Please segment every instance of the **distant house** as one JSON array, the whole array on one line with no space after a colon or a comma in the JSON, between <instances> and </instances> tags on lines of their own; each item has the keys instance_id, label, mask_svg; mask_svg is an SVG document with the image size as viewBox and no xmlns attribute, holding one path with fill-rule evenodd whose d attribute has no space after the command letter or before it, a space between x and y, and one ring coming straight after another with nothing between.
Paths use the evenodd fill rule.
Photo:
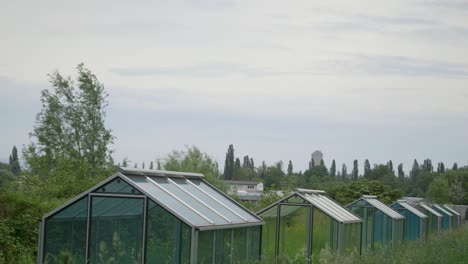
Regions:
<instances>
[{"instance_id":1,"label":"distant house","mask_svg":"<svg viewBox=\"0 0 468 264\"><path fill-rule=\"evenodd\" d=\"M229 180L224 181L228 188L227 192L230 195L235 195L239 197L243 201L248 201L256 203L260 198L263 193L264 188L262 182L250 181L243 181Z\"/></svg>"}]
</instances>

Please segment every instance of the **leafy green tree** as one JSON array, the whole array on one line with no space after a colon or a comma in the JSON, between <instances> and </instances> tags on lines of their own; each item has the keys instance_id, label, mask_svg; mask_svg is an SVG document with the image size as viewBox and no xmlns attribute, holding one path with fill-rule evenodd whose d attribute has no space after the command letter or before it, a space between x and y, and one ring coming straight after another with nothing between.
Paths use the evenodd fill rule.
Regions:
<instances>
[{"instance_id":1,"label":"leafy green tree","mask_svg":"<svg viewBox=\"0 0 468 264\"><path fill-rule=\"evenodd\" d=\"M336 164L334 159L333 158L332 163L330 169L330 175L331 177L335 177L336 175Z\"/></svg>"},{"instance_id":2,"label":"leafy green tree","mask_svg":"<svg viewBox=\"0 0 468 264\"><path fill-rule=\"evenodd\" d=\"M11 170L12 173L16 175L19 175L21 171L21 169L18 157L18 152L16 146L13 146L12 153L9 158L9 163Z\"/></svg>"},{"instance_id":3,"label":"leafy green tree","mask_svg":"<svg viewBox=\"0 0 468 264\"><path fill-rule=\"evenodd\" d=\"M403 163L400 163L398 166L398 178L402 181L403 181L405 176L403 168Z\"/></svg>"},{"instance_id":4,"label":"leafy green tree","mask_svg":"<svg viewBox=\"0 0 468 264\"><path fill-rule=\"evenodd\" d=\"M9 182L13 180L14 180L15 176L11 171L10 168L10 166L6 164L0 162L0 192L2 191L3 187L4 186Z\"/></svg>"},{"instance_id":5,"label":"leafy green tree","mask_svg":"<svg viewBox=\"0 0 468 264\"><path fill-rule=\"evenodd\" d=\"M465 196L465 192L463 189L463 182L461 181L454 181L450 186L448 191L449 201L454 204L463 204Z\"/></svg>"},{"instance_id":6,"label":"leafy green tree","mask_svg":"<svg viewBox=\"0 0 468 264\"><path fill-rule=\"evenodd\" d=\"M394 174L394 171L393 164L392 160L389 160L387 164L388 167L390 171Z\"/></svg>"},{"instance_id":7,"label":"leafy green tree","mask_svg":"<svg viewBox=\"0 0 468 264\"><path fill-rule=\"evenodd\" d=\"M293 167L292 162L293 161L289 160L287 171L287 175L290 176L293 174Z\"/></svg>"},{"instance_id":8,"label":"leafy green tree","mask_svg":"<svg viewBox=\"0 0 468 264\"><path fill-rule=\"evenodd\" d=\"M343 163L341 172L341 176L343 180L345 180L347 176L347 167L345 163Z\"/></svg>"},{"instance_id":9,"label":"leafy green tree","mask_svg":"<svg viewBox=\"0 0 468 264\"><path fill-rule=\"evenodd\" d=\"M282 162L278 162L273 166L269 166L266 168L264 180L264 184L266 188L276 189L277 188L281 187L284 179L285 179L285 174L282 169Z\"/></svg>"},{"instance_id":10,"label":"leafy green tree","mask_svg":"<svg viewBox=\"0 0 468 264\"><path fill-rule=\"evenodd\" d=\"M447 179L441 176L437 176L432 182L429 186L429 189L427 195L429 199L436 203L444 203L448 202L449 198L448 191L449 193L449 187Z\"/></svg>"},{"instance_id":11,"label":"leafy green tree","mask_svg":"<svg viewBox=\"0 0 468 264\"><path fill-rule=\"evenodd\" d=\"M360 180L354 181L350 184L342 185L336 185L331 188L327 190L329 195L340 203L343 204L348 204L358 199L363 195L377 195L380 200L385 203L389 204L401 197L404 193L399 189L395 189L378 181L370 181L366 179L358 179Z\"/></svg>"},{"instance_id":12,"label":"leafy green tree","mask_svg":"<svg viewBox=\"0 0 468 264\"><path fill-rule=\"evenodd\" d=\"M216 177L216 164L210 156L205 153L201 152L199 148L195 146L187 147L186 146L186 150L177 151L177 150L172 151L164 160L164 170L187 172L191 172L202 173L207 181L215 186L219 189L225 191L226 189L223 182Z\"/></svg>"},{"instance_id":13,"label":"leafy green tree","mask_svg":"<svg viewBox=\"0 0 468 264\"><path fill-rule=\"evenodd\" d=\"M110 130L105 127L106 108L108 104L108 95L104 88L104 85L99 82L95 75L82 64L77 65L78 75L75 81L68 77L63 77L58 71L49 75L52 88L43 90L41 94L42 110L36 115L36 122L33 131L30 135L32 140L23 153L31 172L44 176L48 174L54 167L58 159L68 159L70 166L77 168L87 164L92 169L87 175L99 175L98 169L107 167L112 164L110 145L114 141Z\"/></svg>"},{"instance_id":14,"label":"leafy green tree","mask_svg":"<svg viewBox=\"0 0 468 264\"><path fill-rule=\"evenodd\" d=\"M369 179L370 177L369 178L369 173L371 169L371 167L370 163L368 159L366 159L364 163L364 178L365 178Z\"/></svg>"},{"instance_id":15,"label":"leafy green tree","mask_svg":"<svg viewBox=\"0 0 468 264\"><path fill-rule=\"evenodd\" d=\"M359 176L358 165L358 160L354 160L353 164L352 177L353 180L357 180Z\"/></svg>"},{"instance_id":16,"label":"leafy green tree","mask_svg":"<svg viewBox=\"0 0 468 264\"><path fill-rule=\"evenodd\" d=\"M453 164L452 170L457 170L458 168L458 166L456 162Z\"/></svg>"},{"instance_id":17,"label":"leafy green tree","mask_svg":"<svg viewBox=\"0 0 468 264\"><path fill-rule=\"evenodd\" d=\"M426 159L425 161L424 159L423 165L421 167L422 170L426 172L431 172L433 171L433 167L432 162L430 159Z\"/></svg>"},{"instance_id":18,"label":"leafy green tree","mask_svg":"<svg viewBox=\"0 0 468 264\"><path fill-rule=\"evenodd\" d=\"M438 165L437 169L437 173L445 173L445 166L443 162L439 162Z\"/></svg>"},{"instance_id":19,"label":"leafy green tree","mask_svg":"<svg viewBox=\"0 0 468 264\"><path fill-rule=\"evenodd\" d=\"M232 144L230 146L229 144L228 150L226 154L224 172L224 179L229 180L233 179L234 175L235 161L234 152L234 148Z\"/></svg>"},{"instance_id":20,"label":"leafy green tree","mask_svg":"<svg viewBox=\"0 0 468 264\"><path fill-rule=\"evenodd\" d=\"M410 174L410 178L414 178L417 177L418 174L420 170L419 165L416 159L415 159L413 163L412 170L411 168Z\"/></svg>"}]
</instances>

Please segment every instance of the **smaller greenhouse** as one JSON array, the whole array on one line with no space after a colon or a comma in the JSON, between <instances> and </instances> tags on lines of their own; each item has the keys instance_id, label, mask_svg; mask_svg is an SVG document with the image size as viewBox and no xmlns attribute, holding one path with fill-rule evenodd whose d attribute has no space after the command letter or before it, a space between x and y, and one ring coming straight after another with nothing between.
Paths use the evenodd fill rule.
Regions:
<instances>
[{"instance_id":1,"label":"smaller greenhouse","mask_svg":"<svg viewBox=\"0 0 468 264\"><path fill-rule=\"evenodd\" d=\"M448 211L454 215L453 224L454 227L460 227L461 223L462 223L461 214L459 213L455 210L449 206L448 205L444 205L443 208L447 209L447 211Z\"/></svg>"},{"instance_id":2,"label":"smaller greenhouse","mask_svg":"<svg viewBox=\"0 0 468 264\"><path fill-rule=\"evenodd\" d=\"M81 264L114 263L124 264L147 263L155 264L178 263L252 263L260 259L261 228L263 221L255 215L215 188L204 180L202 174L192 173L122 168L117 173L60 207L45 215L41 221L38 254L38 263L64 263L65 259L71 263Z\"/></svg>"},{"instance_id":3,"label":"smaller greenhouse","mask_svg":"<svg viewBox=\"0 0 468 264\"><path fill-rule=\"evenodd\" d=\"M433 209L429 206L423 203L420 203L415 207L427 215L428 217L427 233L430 234L436 233L436 234L441 231L442 225L442 220L443 216L435 210Z\"/></svg>"},{"instance_id":4,"label":"smaller greenhouse","mask_svg":"<svg viewBox=\"0 0 468 264\"><path fill-rule=\"evenodd\" d=\"M361 231L362 220L357 216L327 196L324 191L316 190L297 189L295 192L283 198L277 202L258 212L258 214L265 222L262 231L262 260L266 263L280 263L287 262L291 260L300 260L296 263L311 263L313 258L317 258L320 250L328 246L335 252L360 251Z\"/></svg>"},{"instance_id":5,"label":"smaller greenhouse","mask_svg":"<svg viewBox=\"0 0 468 264\"><path fill-rule=\"evenodd\" d=\"M379 201L376 196L364 195L361 198L346 206L352 211L364 219L363 223L362 246L363 249L369 249L373 250L378 247L387 247L390 245L397 245L403 242L404 236L404 216L403 216L388 206Z\"/></svg>"},{"instance_id":6,"label":"smaller greenhouse","mask_svg":"<svg viewBox=\"0 0 468 264\"><path fill-rule=\"evenodd\" d=\"M454 215L450 212L447 210L436 204L433 204L433 208L443 216L442 221L442 229L444 230L448 230L452 228L453 227Z\"/></svg>"},{"instance_id":7,"label":"smaller greenhouse","mask_svg":"<svg viewBox=\"0 0 468 264\"><path fill-rule=\"evenodd\" d=\"M389 206L405 217L404 236L405 240L412 240L425 239L427 235L428 216L426 215L409 204L404 200L399 200L396 202Z\"/></svg>"}]
</instances>

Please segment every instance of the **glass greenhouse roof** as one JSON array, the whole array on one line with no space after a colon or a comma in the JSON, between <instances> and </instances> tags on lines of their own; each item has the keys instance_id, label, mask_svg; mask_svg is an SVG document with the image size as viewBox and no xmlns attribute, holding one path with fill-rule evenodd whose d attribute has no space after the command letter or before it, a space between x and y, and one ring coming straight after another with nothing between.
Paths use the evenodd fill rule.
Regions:
<instances>
[{"instance_id":1,"label":"glass greenhouse roof","mask_svg":"<svg viewBox=\"0 0 468 264\"><path fill-rule=\"evenodd\" d=\"M327 196L326 196L324 191L320 191L303 189L296 189L303 194L305 199L313 205L337 221L344 223L362 222L362 220L357 216L352 213L331 199Z\"/></svg>"},{"instance_id":2,"label":"glass greenhouse roof","mask_svg":"<svg viewBox=\"0 0 468 264\"><path fill-rule=\"evenodd\" d=\"M398 200L397 203L403 207L417 216L421 218L427 218L429 217L412 206L408 204L405 200Z\"/></svg>"},{"instance_id":3,"label":"glass greenhouse roof","mask_svg":"<svg viewBox=\"0 0 468 264\"><path fill-rule=\"evenodd\" d=\"M453 216L453 214L449 212L445 209L438 205L434 204L435 209L436 208L445 214L449 216Z\"/></svg>"},{"instance_id":4,"label":"glass greenhouse roof","mask_svg":"<svg viewBox=\"0 0 468 264\"><path fill-rule=\"evenodd\" d=\"M370 204L376 208L381 211L388 216L394 219L404 219L404 216L403 216L388 206L379 201L376 196L364 195L363 194L362 199L366 201Z\"/></svg>"},{"instance_id":5,"label":"glass greenhouse roof","mask_svg":"<svg viewBox=\"0 0 468 264\"><path fill-rule=\"evenodd\" d=\"M444 205L445 210L446 209L453 214L458 215L456 216L460 216L460 215L457 211L450 207L446 205Z\"/></svg>"},{"instance_id":6,"label":"glass greenhouse roof","mask_svg":"<svg viewBox=\"0 0 468 264\"><path fill-rule=\"evenodd\" d=\"M422 204L421 202L420 206L424 208L424 209L437 216L438 217L444 217L441 214L425 204Z\"/></svg>"}]
</instances>

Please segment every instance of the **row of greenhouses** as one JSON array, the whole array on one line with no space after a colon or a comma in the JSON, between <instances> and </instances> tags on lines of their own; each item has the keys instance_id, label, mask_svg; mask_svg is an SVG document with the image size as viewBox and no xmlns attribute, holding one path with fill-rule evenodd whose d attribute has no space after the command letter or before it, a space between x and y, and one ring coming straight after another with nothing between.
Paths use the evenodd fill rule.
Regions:
<instances>
[{"instance_id":1,"label":"row of greenhouses","mask_svg":"<svg viewBox=\"0 0 468 264\"><path fill-rule=\"evenodd\" d=\"M250 211L205 181L202 174L192 173L120 168L117 173L60 207L41 218L38 251L38 263L188 263L256 263L260 260L264 263L314 263L320 251L326 247L340 254L397 246L407 240L425 239L429 234L451 229L461 224L461 215L448 206L422 203L415 204L400 200L388 206L379 201L376 196L366 195L346 206L341 205L319 190L299 189L255 214Z\"/></svg>"}]
</instances>

